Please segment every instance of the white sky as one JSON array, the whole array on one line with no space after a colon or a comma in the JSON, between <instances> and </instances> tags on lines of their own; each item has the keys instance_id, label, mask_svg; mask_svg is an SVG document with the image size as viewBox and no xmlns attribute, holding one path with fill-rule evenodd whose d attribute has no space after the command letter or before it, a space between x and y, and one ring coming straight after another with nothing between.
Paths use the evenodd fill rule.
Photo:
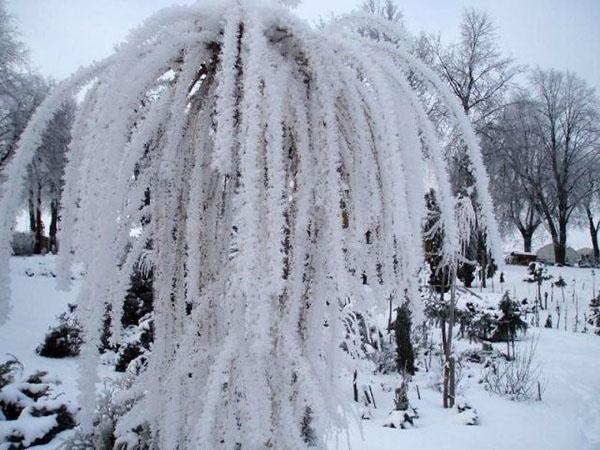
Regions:
<instances>
[{"instance_id":1,"label":"white sky","mask_svg":"<svg viewBox=\"0 0 600 450\"><path fill-rule=\"evenodd\" d=\"M600 90L600 0L397 0L404 13L407 26L413 32L424 30L441 34L445 41L455 40L462 9L471 6L489 11L499 28L501 48L508 54L516 58L520 64L539 65L544 68L570 69ZM31 60L42 73L59 79L67 76L79 66L110 54L114 45L125 37L128 30L156 10L174 3L193 3L193 0L6 0L9 11L16 17L22 40L31 48ZM350 11L359 4L361 0L304 0L297 13L312 21L333 11L339 13Z\"/></svg>"}]
</instances>

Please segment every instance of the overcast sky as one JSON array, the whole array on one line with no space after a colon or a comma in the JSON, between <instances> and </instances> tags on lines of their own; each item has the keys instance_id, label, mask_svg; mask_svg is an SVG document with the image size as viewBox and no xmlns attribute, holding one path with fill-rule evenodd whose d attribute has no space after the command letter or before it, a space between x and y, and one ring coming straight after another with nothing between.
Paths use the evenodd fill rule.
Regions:
<instances>
[{"instance_id":1,"label":"overcast sky","mask_svg":"<svg viewBox=\"0 0 600 450\"><path fill-rule=\"evenodd\" d=\"M501 48L521 64L538 65L545 68L569 69L576 72L598 89L600 85L600 0L398 0L404 14L407 27L414 32L422 30L441 34L445 41L456 40L461 12L465 6L487 10L494 19L499 31ZM122 40L130 29L156 10L174 3L192 3L196 0L6 0L9 11L15 16L23 41L29 46L33 63L42 73L59 79L67 76L78 67L110 54L114 44ZM310 21L332 12L340 13L349 11L359 4L361 0L304 0L297 13Z\"/></svg>"}]
</instances>

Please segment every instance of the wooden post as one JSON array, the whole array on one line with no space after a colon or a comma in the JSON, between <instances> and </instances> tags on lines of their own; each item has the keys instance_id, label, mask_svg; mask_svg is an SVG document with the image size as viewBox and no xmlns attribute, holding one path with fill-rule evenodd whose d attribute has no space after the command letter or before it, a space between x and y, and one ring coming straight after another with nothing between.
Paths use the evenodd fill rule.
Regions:
<instances>
[{"instance_id":1,"label":"wooden post","mask_svg":"<svg viewBox=\"0 0 600 450\"><path fill-rule=\"evenodd\" d=\"M369 384L369 389L372 402L375 409L377 408L376 405L375 398L371 387Z\"/></svg>"}]
</instances>

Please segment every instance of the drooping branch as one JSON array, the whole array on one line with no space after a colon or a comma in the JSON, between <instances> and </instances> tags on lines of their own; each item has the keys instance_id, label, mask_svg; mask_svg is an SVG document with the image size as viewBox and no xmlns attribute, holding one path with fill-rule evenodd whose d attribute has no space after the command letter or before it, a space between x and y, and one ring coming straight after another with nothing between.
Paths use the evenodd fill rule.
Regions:
<instances>
[{"instance_id":1,"label":"drooping branch","mask_svg":"<svg viewBox=\"0 0 600 450\"><path fill-rule=\"evenodd\" d=\"M443 255L457 262L466 231L452 194L440 143L420 97L414 93L407 72L424 80L423 86L448 103L469 150L488 233L493 237L495 228L478 144L458 103L429 69L409 54L397 30L359 15L318 31L295 19L285 7L232 1L210 8L199 6L166 10L134 33L115 54L75 83L65 84L41 108L50 114L62 98L88 85L73 128L62 213L60 276L67 281L73 262L82 262L88 274L79 298L86 334L82 380L82 427L91 428L97 360L95 348L105 304L112 306L115 339L119 339L119 318L130 274L141 258L153 268L155 341L147 369L131 387L133 406L116 427L122 437L141 425L148 425L159 448L236 448L302 448L307 446L307 420L320 447L328 430L345 426L345 404L336 379L344 368L341 321L348 311L387 305L382 299L402 298L405 291L416 294L418 269L424 260L421 237L428 183L440 191L440 226L449 239ZM30 126L21 145L25 148L35 141L46 123L41 115ZM379 25L393 41L376 41L360 33L361 27ZM8 207L0 232L7 237L17 208L2 196ZM13 165L8 188L17 193L21 166Z\"/></svg>"}]
</instances>

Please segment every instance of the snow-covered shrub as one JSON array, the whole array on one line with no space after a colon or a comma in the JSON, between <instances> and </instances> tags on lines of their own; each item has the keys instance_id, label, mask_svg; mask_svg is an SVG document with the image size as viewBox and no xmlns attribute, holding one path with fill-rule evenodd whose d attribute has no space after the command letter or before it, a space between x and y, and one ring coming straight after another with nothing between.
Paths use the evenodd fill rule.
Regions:
<instances>
[{"instance_id":1,"label":"snow-covered shrub","mask_svg":"<svg viewBox=\"0 0 600 450\"><path fill-rule=\"evenodd\" d=\"M9 443L6 448L11 449L27 448L31 446L46 444L52 441L56 435L75 426L75 409L72 405L59 401L55 391L57 382L48 376L47 372L38 371L28 377L23 377L23 368L17 360L10 360L0 365L0 448L5 448L1 443Z\"/></svg>"},{"instance_id":2,"label":"snow-covered shrub","mask_svg":"<svg viewBox=\"0 0 600 450\"><path fill-rule=\"evenodd\" d=\"M395 408L390 413L383 426L392 428L403 429L414 426L414 421L419 417L416 409L411 406L408 397L408 384L403 381L395 390L395 396L394 400Z\"/></svg>"},{"instance_id":3,"label":"snow-covered shrub","mask_svg":"<svg viewBox=\"0 0 600 450\"><path fill-rule=\"evenodd\" d=\"M516 401L524 401L536 398L540 399L542 393L545 386L542 376L542 369L540 364L536 360L536 355L537 341L533 339L526 344L520 347L512 359L495 359L485 368L482 381L486 390L493 393L503 396Z\"/></svg>"},{"instance_id":4,"label":"snow-covered shrub","mask_svg":"<svg viewBox=\"0 0 600 450\"><path fill-rule=\"evenodd\" d=\"M384 337L384 333L377 327L368 312L362 313L354 311L350 311L345 316L342 322L344 326L344 338L341 344L341 348L353 358L371 360L375 367L375 371L385 374L396 371L396 347L388 336Z\"/></svg>"},{"instance_id":5,"label":"snow-covered shrub","mask_svg":"<svg viewBox=\"0 0 600 450\"><path fill-rule=\"evenodd\" d=\"M151 448L151 439L147 424L140 424L130 429L124 428L118 429L119 420L134 406L138 398L127 390L131 388L134 375L128 373L124 378L117 380L105 379L102 389L98 393L96 403L97 407L93 419L93 427L91 433L85 433L79 427L70 439L65 440L64 450L110 450L114 449L127 450L145 450Z\"/></svg>"},{"instance_id":6,"label":"snow-covered shrub","mask_svg":"<svg viewBox=\"0 0 600 450\"><path fill-rule=\"evenodd\" d=\"M404 429L414 426L414 421L419 417L417 412L415 408L410 408L405 411L395 410L391 411L383 426L386 427L400 429Z\"/></svg>"},{"instance_id":7,"label":"snow-covered shrub","mask_svg":"<svg viewBox=\"0 0 600 450\"><path fill-rule=\"evenodd\" d=\"M479 417L476 409L474 409L463 397L458 397L455 404L458 411L458 413L454 418L454 422L459 424L472 426L479 424Z\"/></svg>"},{"instance_id":8,"label":"snow-covered shrub","mask_svg":"<svg viewBox=\"0 0 600 450\"><path fill-rule=\"evenodd\" d=\"M593 330L596 334L600 336L600 293L598 296L592 299L590 303L590 314L588 318L588 324L595 328Z\"/></svg>"},{"instance_id":9,"label":"snow-covered shrub","mask_svg":"<svg viewBox=\"0 0 600 450\"><path fill-rule=\"evenodd\" d=\"M98 350L101 354L109 351L117 353L116 371L124 372L131 361L148 352L153 339L152 316L152 286L151 277L136 268L131 278L131 285L124 300L121 322L124 335L119 345L114 344L112 336L112 304L106 303L102 324L102 329ZM58 326L52 327L36 350L41 356L59 358L79 355L80 349L83 342L82 327L77 315L77 305L69 304L67 311L58 317Z\"/></svg>"},{"instance_id":10,"label":"snow-covered shrub","mask_svg":"<svg viewBox=\"0 0 600 450\"><path fill-rule=\"evenodd\" d=\"M139 263L131 277L131 285L127 292L123 307L121 323L123 329L121 339L117 351L116 371L121 372L126 371L131 363L135 361L134 373L140 371L146 364L154 337L153 293L152 278L152 272L143 270Z\"/></svg>"},{"instance_id":11,"label":"snow-covered shrub","mask_svg":"<svg viewBox=\"0 0 600 450\"><path fill-rule=\"evenodd\" d=\"M34 233L30 232L14 232L13 234L11 246L12 246L12 251L15 256L30 256L34 254L35 238Z\"/></svg>"},{"instance_id":12,"label":"snow-covered shrub","mask_svg":"<svg viewBox=\"0 0 600 450\"><path fill-rule=\"evenodd\" d=\"M131 275L130 282L130 286L127 292L123 306L123 310L121 319L121 323L124 328L131 326L136 326L140 324L140 320L153 311L153 295L152 272L143 270L140 264L138 264Z\"/></svg>"},{"instance_id":13,"label":"snow-covered shrub","mask_svg":"<svg viewBox=\"0 0 600 450\"><path fill-rule=\"evenodd\" d=\"M503 296L498 306L498 308L502 314L494 323L495 327L490 340L497 342L514 342L519 332L526 332L528 325L521 317L520 307L519 303L511 299L507 291Z\"/></svg>"},{"instance_id":14,"label":"snow-covered shrub","mask_svg":"<svg viewBox=\"0 0 600 450\"><path fill-rule=\"evenodd\" d=\"M412 328L412 322L411 313L408 304L406 303L396 309L396 318L392 324L394 332L396 347L396 364L398 372L404 375L415 375L415 357L411 334Z\"/></svg>"},{"instance_id":15,"label":"snow-covered shrub","mask_svg":"<svg viewBox=\"0 0 600 450\"><path fill-rule=\"evenodd\" d=\"M554 285L560 288L563 288L567 286L567 284L562 275L559 275L558 279L555 283L554 281Z\"/></svg>"},{"instance_id":16,"label":"snow-covered shrub","mask_svg":"<svg viewBox=\"0 0 600 450\"><path fill-rule=\"evenodd\" d=\"M14 357L0 364L0 389L6 385L12 382L17 374L23 372L23 367L21 363Z\"/></svg>"},{"instance_id":17,"label":"snow-covered shrub","mask_svg":"<svg viewBox=\"0 0 600 450\"><path fill-rule=\"evenodd\" d=\"M112 334L113 327L112 324L112 305L108 303L105 306L104 316L102 322L102 328L98 350L102 354L112 351L115 351L119 348L113 343Z\"/></svg>"},{"instance_id":18,"label":"snow-covered shrub","mask_svg":"<svg viewBox=\"0 0 600 450\"><path fill-rule=\"evenodd\" d=\"M69 304L68 311L61 314L58 318L58 325L50 328L43 341L36 349L37 353L42 356L56 358L70 357L79 355L81 346L83 342L82 328L76 313L77 305Z\"/></svg>"},{"instance_id":19,"label":"snow-covered shrub","mask_svg":"<svg viewBox=\"0 0 600 450\"><path fill-rule=\"evenodd\" d=\"M140 319L137 326L131 326L124 330L125 337L123 338L122 343L117 353L117 360L115 370L119 372L125 372L128 368L130 364L134 361L139 365L145 365L153 340L153 314L149 313Z\"/></svg>"},{"instance_id":20,"label":"snow-covered shrub","mask_svg":"<svg viewBox=\"0 0 600 450\"><path fill-rule=\"evenodd\" d=\"M522 280L531 283L535 283L541 285L545 281L549 280L553 277L548 272L547 268L543 263L539 262L531 262L528 266L528 278ZM563 278L559 277L559 282ZM558 286L558 282L554 283Z\"/></svg>"},{"instance_id":21,"label":"snow-covered shrub","mask_svg":"<svg viewBox=\"0 0 600 450\"><path fill-rule=\"evenodd\" d=\"M485 341L489 340L496 325L499 314L494 308L483 308L479 305L475 303L467 301L468 302L461 302L456 306L455 313L455 319L459 328L457 338L463 338L468 337L469 341Z\"/></svg>"},{"instance_id":22,"label":"snow-covered shrub","mask_svg":"<svg viewBox=\"0 0 600 450\"><path fill-rule=\"evenodd\" d=\"M475 278L476 265L466 262L467 263L462 263L459 267L457 271L457 277L462 283L463 281L464 286L468 288L472 287L472 284Z\"/></svg>"},{"instance_id":23,"label":"snow-covered shrub","mask_svg":"<svg viewBox=\"0 0 600 450\"><path fill-rule=\"evenodd\" d=\"M443 392L444 361L444 357L443 353L438 351L433 359L427 378L427 386L440 392ZM455 372L454 376L455 380L455 390L457 394L462 393L465 388L465 356L462 352L455 354Z\"/></svg>"}]
</instances>

